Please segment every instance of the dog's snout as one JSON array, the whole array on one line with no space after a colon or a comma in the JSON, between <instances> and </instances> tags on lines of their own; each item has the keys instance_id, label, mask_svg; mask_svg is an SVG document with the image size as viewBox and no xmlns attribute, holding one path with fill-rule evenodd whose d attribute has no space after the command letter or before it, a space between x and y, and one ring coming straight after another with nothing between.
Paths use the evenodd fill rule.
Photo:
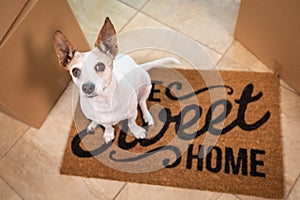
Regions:
<instances>
[{"instance_id":1,"label":"dog's snout","mask_svg":"<svg viewBox=\"0 0 300 200\"><path fill-rule=\"evenodd\" d=\"M82 91L86 94L92 94L93 93L95 89L95 85L94 84L89 82L90 83L86 83L82 85Z\"/></svg>"}]
</instances>

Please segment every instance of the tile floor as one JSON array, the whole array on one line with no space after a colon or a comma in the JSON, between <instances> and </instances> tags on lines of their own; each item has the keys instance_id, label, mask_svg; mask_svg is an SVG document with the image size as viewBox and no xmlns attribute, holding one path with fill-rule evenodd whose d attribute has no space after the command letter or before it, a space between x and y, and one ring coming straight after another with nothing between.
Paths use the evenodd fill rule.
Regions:
<instances>
[{"instance_id":1,"label":"tile floor","mask_svg":"<svg viewBox=\"0 0 300 200\"><path fill-rule=\"evenodd\" d=\"M206 191L200 191L138 184L60 175L59 169L72 119L72 104L73 84L71 83L55 106L42 127L37 130L0 113L1 136L0 145L0 199L144 199L262 199L241 195L224 194ZM212 68L227 70L235 70L269 72L270 70L243 46L233 38L234 27L239 7L239 0L160 0L68 0L83 30L90 45L92 46L105 16L109 16L115 25L118 32L123 32L145 27L159 27L179 31L184 35L194 39L210 57L213 63ZM298 121L300 117L300 96L282 80L281 89L282 129L284 150L285 182L285 199L293 200L300 199L300 142ZM153 56L153 52L145 52L144 55Z\"/></svg>"}]
</instances>

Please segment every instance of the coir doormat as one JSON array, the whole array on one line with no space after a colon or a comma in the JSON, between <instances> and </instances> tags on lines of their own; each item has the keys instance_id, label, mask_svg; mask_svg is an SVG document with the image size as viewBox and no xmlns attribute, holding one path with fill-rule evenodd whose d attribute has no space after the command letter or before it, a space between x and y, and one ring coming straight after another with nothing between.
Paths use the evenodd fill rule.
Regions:
<instances>
[{"instance_id":1,"label":"coir doormat","mask_svg":"<svg viewBox=\"0 0 300 200\"><path fill-rule=\"evenodd\" d=\"M272 198L283 198L283 166L280 122L279 83L278 79L274 74L266 73L186 70L159 68L150 71L151 78L153 87L147 103L155 122L154 127L147 127L139 114L137 123L148 130L147 139L137 140L129 133L126 120L115 126L115 138L112 143L104 144L102 127L98 127L94 133L89 133L85 130L89 122L82 114L79 106L77 106L72 127L70 133L61 167L61 174L74 175L124 181L194 189L250 195Z\"/></svg>"}]
</instances>

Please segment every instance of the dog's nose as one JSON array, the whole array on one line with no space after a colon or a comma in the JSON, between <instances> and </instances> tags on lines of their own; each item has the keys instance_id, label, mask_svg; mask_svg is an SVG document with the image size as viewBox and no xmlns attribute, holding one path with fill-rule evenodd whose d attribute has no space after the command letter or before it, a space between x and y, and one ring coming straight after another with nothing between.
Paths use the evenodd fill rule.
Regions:
<instances>
[{"instance_id":1,"label":"dog's nose","mask_svg":"<svg viewBox=\"0 0 300 200\"><path fill-rule=\"evenodd\" d=\"M95 85L94 84L89 82L90 83L86 83L82 85L82 90L85 94L89 94L93 93L95 89Z\"/></svg>"}]
</instances>

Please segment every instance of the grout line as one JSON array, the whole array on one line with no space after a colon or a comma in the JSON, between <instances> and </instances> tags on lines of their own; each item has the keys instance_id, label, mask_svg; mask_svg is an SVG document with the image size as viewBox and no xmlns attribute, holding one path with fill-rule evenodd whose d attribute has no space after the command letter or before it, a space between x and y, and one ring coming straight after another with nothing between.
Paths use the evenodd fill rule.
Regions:
<instances>
[{"instance_id":1,"label":"grout line","mask_svg":"<svg viewBox=\"0 0 300 200\"><path fill-rule=\"evenodd\" d=\"M138 11L139 11L139 9L129 4L128 3L121 0L118 0L119 2L125 4L125 5L134 9Z\"/></svg>"},{"instance_id":2,"label":"grout line","mask_svg":"<svg viewBox=\"0 0 300 200\"><path fill-rule=\"evenodd\" d=\"M136 15L140 12L138 11L131 17L130 18L126 23L125 23L121 29L119 29L119 33L122 32L123 29L132 21L135 16L136 18Z\"/></svg>"},{"instance_id":3,"label":"grout line","mask_svg":"<svg viewBox=\"0 0 300 200\"><path fill-rule=\"evenodd\" d=\"M234 39L229 46L225 51L223 54L220 55L222 55L220 59L218 61L215 66L215 69L217 69L217 67L223 58L226 57L227 52L230 50L233 45L235 41L235 39Z\"/></svg>"},{"instance_id":4,"label":"grout line","mask_svg":"<svg viewBox=\"0 0 300 200\"><path fill-rule=\"evenodd\" d=\"M235 41L234 37L232 43L227 50L223 53L211 47L204 43L189 35L185 33L184 33L176 28L158 19L157 19L143 11L142 10L150 0L148 0L138 9L127 3L122 1L123 0L118 0L118 1L123 3L128 6L138 11L134 16L130 18L128 22L120 29L120 32L124 29L127 24L139 13L141 13L145 15L153 20L158 22L169 28L174 30L184 35L185 36L194 40L201 45L211 50L216 52L217 53L222 55L226 53L228 53L227 52L233 44L234 40ZM218 61L219 62L221 59Z\"/></svg>"},{"instance_id":5,"label":"grout line","mask_svg":"<svg viewBox=\"0 0 300 200\"><path fill-rule=\"evenodd\" d=\"M117 0L120 2L138 11L141 11L139 10L143 9L143 7L147 4L149 0L148 0L139 8L137 8L133 6L132 5L127 3L127 2L122 1L124 0Z\"/></svg>"},{"instance_id":6,"label":"grout line","mask_svg":"<svg viewBox=\"0 0 300 200\"><path fill-rule=\"evenodd\" d=\"M133 19L134 18L138 15L137 14L142 10L140 9L144 9L142 8L147 4L149 0L148 0L138 9L135 8L127 3L122 1L123 0L119 0L119 2L121 2L128 6L129 6L134 9L136 10L136 12L123 26L119 31L119 32L123 32L122 31Z\"/></svg>"},{"instance_id":7,"label":"grout line","mask_svg":"<svg viewBox=\"0 0 300 200\"><path fill-rule=\"evenodd\" d=\"M225 52L217 63L216 66L220 63L223 58L226 57L230 60L246 68L251 72L258 72L252 69L252 68L247 65L241 64L243 63L238 62L231 58L226 56L227 53L233 45L235 41L237 41L235 38L230 46ZM257 57L255 58L260 61ZM283 86L281 85L280 85L281 87Z\"/></svg>"},{"instance_id":8,"label":"grout line","mask_svg":"<svg viewBox=\"0 0 300 200\"><path fill-rule=\"evenodd\" d=\"M15 188L11 186L13 185L9 184L8 180L7 182L0 174L0 179L7 184L7 185L10 189L14 191L15 194L19 196L22 200L25 200L25 198L24 198L14 189Z\"/></svg>"},{"instance_id":9,"label":"grout line","mask_svg":"<svg viewBox=\"0 0 300 200\"><path fill-rule=\"evenodd\" d=\"M141 11L146 5L146 3L147 5L150 0L148 0L140 7L139 11Z\"/></svg>"},{"instance_id":10,"label":"grout line","mask_svg":"<svg viewBox=\"0 0 300 200\"><path fill-rule=\"evenodd\" d=\"M286 194L285 199L288 199L289 196L292 192L295 186L300 179L300 173L299 173L291 188L287 193L287 196Z\"/></svg>"},{"instance_id":11,"label":"grout line","mask_svg":"<svg viewBox=\"0 0 300 200\"><path fill-rule=\"evenodd\" d=\"M29 131L31 127L29 125L28 127L17 139L11 146L7 148L7 149L0 157L0 161L4 158L11 149L21 140L21 137L22 139L24 135Z\"/></svg>"},{"instance_id":12,"label":"grout line","mask_svg":"<svg viewBox=\"0 0 300 200\"><path fill-rule=\"evenodd\" d=\"M250 68L246 65L240 63L225 55L221 57L221 58L216 65L216 68L218 64L219 65L222 59L225 58L226 58L234 63L235 63L239 65L240 65L248 70L250 71L248 72L258 72L256 71L255 71ZM217 70L222 70L222 68L221 68ZM238 71L234 70L232 70L236 72Z\"/></svg>"},{"instance_id":13,"label":"grout line","mask_svg":"<svg viewBox=\"0 0 300 200\"><path fill-rule=\"evenodd\" d=\"M242 198L235 194L233 194L234 197L240 200L242 200Z\"/></svg>"},{"instance_id":14,"label":"grout line","mask_svg":"<svg viewBox=\"0 0 300 200\"><path fill-rule=\"evenodd\" d=\"M218 69L218 66L223 59L224 57L225 59L226 55L233 45L235 41L235 39L234 39L229 46L225 51L224 54L220 54L222 55L218 62L216 64L215 69L218 70L222 70L222 68ZM235 61L230 58L227 58L233 61L234 63ZM245 67L248 69L249 69L246 65ZM239 62L238 64L240 64Z\"/></svg>"},{"instance_id":15,"label":"grout line","mask_svg":"<svg viewBox=\"0 0 300 200\"><path fill-rule=\"evenodd\" d=\"M295 94L300 97L300 94L299 94L294 90L293 89L288 87L281 84L280 83L280 87L281 87L289 91L289 92L293 92L291 93ZM283 82L283 80L279 75L279 77Z\"/></svg>"},{"instance_id":16,"label":"grout line","mask_svg":"<svg viewBox=\"0 0 300 200\"><path fill-rule=\"evenodd\" d=\"M127 181L120 189L114 197L113 200L115 200L120 194L126 186L128 183Z\"/></svg>"},{"instance_id":17,"label":"grout line","mask_svg":"<svg viewBox=\"0 0 300 200\"><path fill-rule=\"evenodd\" d=\"M246 68L251 72L259 72L261 71L256 71L254 70L248 65L243 64L231 58L226 56L226 54L233 45L235 41L236 41L240 42L238 40L234 39L234 40L229 48L225 51L224 56L221 57L220 61L225 57L226 57L232 61ZM250 52L256 59L257 60L261 62L261 60L259 58L246 48L248 52ZM265 67L269 69L270 69L272 73L276 73L274 71L267 66ZM218 64L221 62L216 63ZM265 72L264 70L263 73Z\"/></svg>"},{"instance_id":18,"label":"grout line","mask_svg":"<svg viewBox=\"0 0 300 200\"><path fill-rule=\"evenodd\" d=\"M129 4L128 3L121 0L118 0L119 2L124 4L129 7L135 10L136 10L136 11L133 16L131 16L127 22L119 29L119 32L123 32L122 31L133 19L140 11L143 7L147 4L148 0L139 8L135 8L135 7Z\"/></svg>"},{"instance_id":19,"label":"grout line","mask_svg":"<svg viewBox=\"0 0 300 200\"><path fill-rule=\"evenodd\" d=\"M155 18L152 16L141 10L140 9L140 13L144 14L145 15L153 20L154 20L174 30L184 35L185 36L190 38L194 40L198 43L203 46L220 54L223 55L223 53L211 47L195 38L185 33L184 33L178 29L160 20Z\"/></svg>"}]
</instances>

